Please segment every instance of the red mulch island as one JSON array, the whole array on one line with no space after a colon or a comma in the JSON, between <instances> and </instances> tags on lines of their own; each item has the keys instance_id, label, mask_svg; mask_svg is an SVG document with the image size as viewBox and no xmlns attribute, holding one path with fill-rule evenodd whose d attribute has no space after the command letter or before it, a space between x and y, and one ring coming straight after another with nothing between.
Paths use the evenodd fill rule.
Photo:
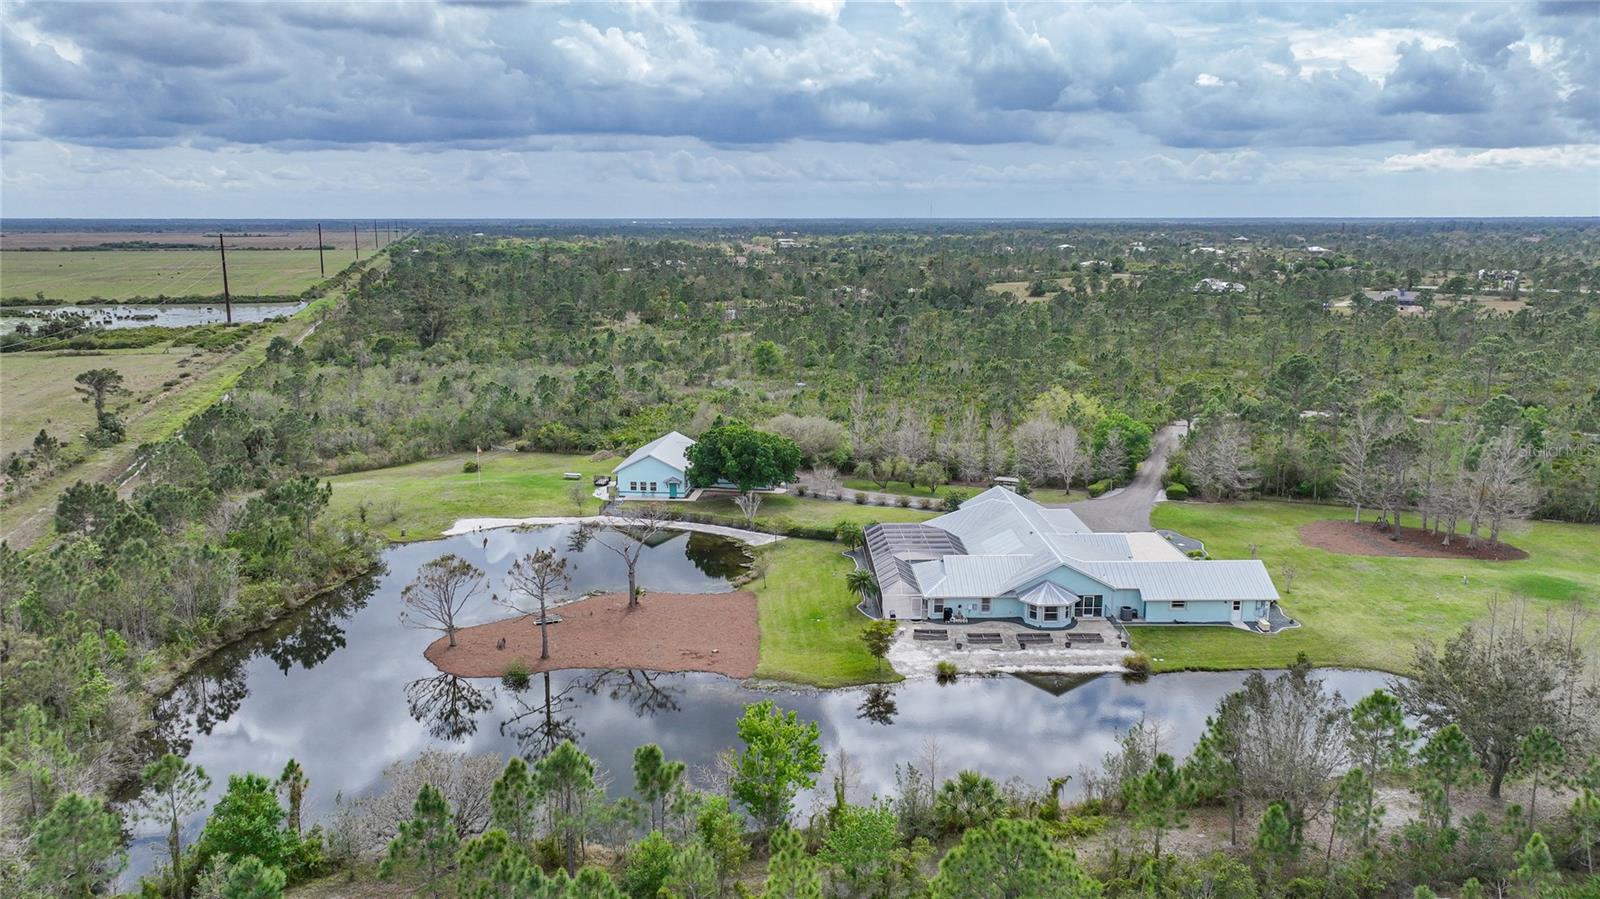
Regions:
<instances>
[{"instance_id":1,"label":"red mulch island","mask_svg":"<svg viewBox=\"0 0 1600 899\"><path fill-rule=\"evenodd\" d=\"M531 616L521 616L457 630L454 649L443 636L428 646L424 655L443 672L462 677L500 677L513 661L522 661L531 672L565 669L644 669L658 671L706 671L741 678L753 676L758 662L759 634L756 596L746 590L712 594L647 593L638 609L629 610L623 593L604 594L563 605L551 611L563 620L549 626L550 660L540 661L540 630ZM504 650L496 647L502 636L507 640Z\"/></svg>"},{"instance_id":2,"label":"red mulch island","mask_svg":"<svg viewBox=\"0 0 1600 899\"><path fill-rule=\"evenodd\" d=\"M1469 548L1466 535L1458 534L1448 546L1441 544L1442 537L1420 528L1402 527L1400 539L1392 539L1392 528L1343 520L1320 520L1303 525L1299 530L1300 537L1306 545L1337 553L1357 555L1468 559L1488 561L1508 561L1526 559L1529 553L1506 544L1491 545L1483 541L1475 548Z\"/></svg>"}]
</instances>

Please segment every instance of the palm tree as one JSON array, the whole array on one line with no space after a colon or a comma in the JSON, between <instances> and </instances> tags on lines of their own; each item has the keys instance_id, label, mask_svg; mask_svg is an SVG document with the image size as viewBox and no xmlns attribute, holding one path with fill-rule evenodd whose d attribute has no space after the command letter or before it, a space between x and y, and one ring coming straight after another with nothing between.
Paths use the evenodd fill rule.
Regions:
<instances>
[{"instance_id":1,"label":"palm tree","mask_svg":"<svg viewBox=\"0 0 1600 899\"><path fill-rule=\"evenodd\" d=\"M847 575L846 580L848 588L859 596L862 600L866 599L870 592L875 591L878 586L874 574L869 570L861 568L855 568Z\"/></svg>"}]
</instances>

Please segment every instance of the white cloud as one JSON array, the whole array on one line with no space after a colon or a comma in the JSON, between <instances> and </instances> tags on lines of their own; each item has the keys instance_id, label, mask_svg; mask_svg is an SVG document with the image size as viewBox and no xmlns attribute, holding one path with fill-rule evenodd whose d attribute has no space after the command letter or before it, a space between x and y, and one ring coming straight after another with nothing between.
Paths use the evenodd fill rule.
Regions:
<instances>
[{"instance_id":1,"label":"white cloud","mask_svg":"<svg viewBox=\"0 0 1600 899\"><path fill-rule=\"evenodd\" d=\"M1545 147L1521 147L1499 148L1468 152L1452 148L1436 148L1419 153L1390 155L1383 160L1382 169L1392 172L1432 171L1462 172L1483 169L1521 168L1580 169L1600 167L1600 145L1589 144ZM1588 185L1591 196L1600 196L1600 182Z\"/></svg>"}]
</instances>

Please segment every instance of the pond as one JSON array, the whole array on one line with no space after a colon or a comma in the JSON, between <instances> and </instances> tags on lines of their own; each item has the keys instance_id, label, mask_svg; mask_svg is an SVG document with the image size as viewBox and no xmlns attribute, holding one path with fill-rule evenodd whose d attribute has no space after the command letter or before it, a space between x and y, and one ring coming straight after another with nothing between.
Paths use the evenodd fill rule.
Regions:
<instances>
[{"instance_id":1,"label":"pond","mask_svg":"<svg viewBox=\"0 0 1600 899\"><path fill-rule=\"evenodd\" d=\"M42 307L6 307L0 311L0 334L10 333L23 323L36 326L50 319L77 313L89 315L89 324L97 328L118 329L152 326L179 327L221 323L226 320L226 312L222 302L211 304L85 304ZM290 316L307 306L305 302L283 302L279 303L234 303L232 309L233 321L237 323L258 322Z\"/></svg>"},{"instance_id":2,"label":"pond","mask_svg":"<svg viewBox=\"0 0 1600 899\"><path fill-rule=\"evenodd\" d=\"M974 767L1001 781L1014 775L1034 784L1096 764L1121 732L1145 716L1162 724L1174 753L1188 752L1220 697L1242 684L1244 672L1167 674L1136 684L1116 675L964 677L948 686L920 679L885 688L806 690L751 684L712 674L664 674L641 671L566 671L534 676L526 689L514 690L498 680L443 677L421 654L436 633L399 625L400 592L422 563L450 551L486 570L497 590L513 560L540 547L560 547L572 561L575 592L625 587L625 573L613 552L595 545L568 552L571 527L526 531L498 530L391 548L384 554L385 571L348 584L275 626L221 652L187 678L158 708L155 752L169 748L206 768L219 795L229 775L253 771L275 777L289 758L298 759L310 778L305 817L313 822L332 810L336 795L355 796L381 788L383 768L432 746L476 753L540 755L564 738L574 739L621 783L630 782L633 748L651 741L693 768L711 764L718 752L736 745L736 721L746 704L767 698L821 724L825 750L849 752L861 797L892 790L895 764L915 761L931 743L937 744L943 770ZM748 562L741 546L718 536L676 533L653 542L640 559L640 584L653 591L710 592L726 590ZM1325 671L1328 684L1351 698L1381 687L1386 676L1372 672ZM126 879L129 884L161 858L161 835L141 830ZM469 611L468 624L503 617L503 610L485 601Z\"/></svg>"}]
</instances>

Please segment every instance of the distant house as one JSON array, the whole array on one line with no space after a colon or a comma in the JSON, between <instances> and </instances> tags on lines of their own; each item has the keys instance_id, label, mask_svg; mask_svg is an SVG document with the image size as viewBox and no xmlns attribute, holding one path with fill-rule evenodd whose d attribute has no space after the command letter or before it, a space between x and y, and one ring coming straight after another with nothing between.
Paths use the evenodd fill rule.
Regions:
<instances>
[{"instance_id":1,"label":"distant house","mask_svg":"<svg viewBox=\"0 0 1600 899\"><path fill-rule=\"evenodd\" d=\"M1213 278L1205 278L1196 284L1195 289L1200 290L1204 289L1214 292L1243 292L1247 289L1245 284Z\"/></svg>"},{"instance_id":2,"label":"distant house","mask_svg":"<svg viewBox=\"0 0 1600 899\"><path fill-rule=\"evenodd\" d=\"M898 523L871 525L866 531L866 562L878 583L877 607L863 606L878 617L894 619L1010 619L1035 628L1071 628L1079 618L1103 618L1169 624L1221 624L1250 629L1259 620L1283 621L1276 607L1279 596L1263 563L1259 560L1193 561L1155 533L1094 533L1071 510L1046 508L1003 487L993 487L964 502L958 510L919 524Z\"/></svg>"},{"instance_id":3,"label":"distant house","mask_svg":"<svg viewBox=\"0 0 1600 899\"><path fill-rule=\"evenodd\" d=\"M625 499L679 500L696 498L696 489L691 485L688 474L690 467L687 452L697 441L674 430L638 448L613 470L617 498ZM737 491L739 486L727 481L717 481L707 489ZM783 492L778 488L770 486L756 489L766 492Z\"/></svg>"},{"instance_id":4,"label":"distant house","mask_svg":"<svg viewBox=\"0 0 1600 899\"><path fill-rule=\"evenodd\" d=\"M673 431L638 448L613 470L618 496L622 498L639 498L672 499L685 498L690 494L687 472L690 466L685 453L696 441L678 432Z\"/></svg>"},{"instance_id":5,"label":"distant house","mask_svg":"<svg viewBox=\"0 0 1600 899\"><path fill-rule=\"evenodd\" d=\"M1411 306L1420 304L1420 295L1416 290L1393 289L1381 292L1378 299L1387 302L1391 302L1401 306Z\"/></svg>"}]
</instances>

